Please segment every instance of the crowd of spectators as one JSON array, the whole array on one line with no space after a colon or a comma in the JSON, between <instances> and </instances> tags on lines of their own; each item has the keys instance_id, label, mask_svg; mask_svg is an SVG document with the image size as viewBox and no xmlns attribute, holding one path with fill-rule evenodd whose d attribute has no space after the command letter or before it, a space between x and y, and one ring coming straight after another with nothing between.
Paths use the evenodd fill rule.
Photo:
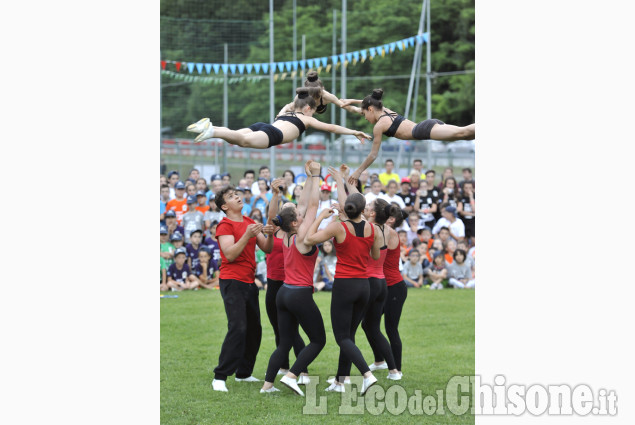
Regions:
<instances>
[{"instance_id":1,"label":"crowd of spectators","mask_svg":"<svg viewBox=\"0 0 635 425\"><path fill-rule=\"evenodd\" d=\"M435 289L475 287L475 182L470 168L463 168L461 181L457 181L453 168L446 167L438 180L435 170L424 170L422 160L415 159L409 174L396 173L392 159L386 159L383 173L369 173L367 169L361 174L358 186L369 204L377 197L398 205L408 217L397 230L401 245L401 269L407 287ZM218 288L218 272L221 259L219 246L215 236L216 227L225 215L214 203L215 193L231 184L243 200L243 214L266 225L268 205L272 197L270 185L273 178L268 167L263 165L258 171L247 169L242 176L233 178L229 173L211 175L209 183L193 168L187 177L181 176L176 170L160 176L160 191L161 291L205 288L210 289ZM320 246L314 277L316 290L331 291L336 265L335 246L328 240ZM291 170L284 170L283 202L298 202L304 183ZM337 187L321 179L319 214L325 208L337 208ZM266 289L266 255L257 248L256 255L257 268L255 283L260 289ZM321 223L321 229L338 216L334 215Z\"/></svg>"}]
</instances>

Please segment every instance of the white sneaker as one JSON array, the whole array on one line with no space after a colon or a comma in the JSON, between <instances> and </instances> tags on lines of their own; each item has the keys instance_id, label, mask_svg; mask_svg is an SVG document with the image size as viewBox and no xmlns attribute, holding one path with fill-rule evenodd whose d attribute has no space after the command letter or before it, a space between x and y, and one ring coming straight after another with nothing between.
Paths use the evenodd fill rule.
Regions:
<instances>
[{"instance_id":1,"label":"white sneaker","mask_svg":"<svg viewBox=\"0 0 635 425\"><path fill-rule=\"evenodd\" d=\"M287 370L283 369L279 369L279 372L278 370L277 375L283 375L283 376L287 374L289 372L288 368Z\"/></svg>"},{"instance_id":2,"label":"white sneaker","mask_svg":"<svg viewBox=\"0 0 635 425\"><path fill-rule=\"evenodd\" d=\"M383 369L388 369L388 366L386 362L384 360L384 362L378 365L377 365L374 363L368 365L370 371L382 370Z\"/></svg>"},{"instance_id":3,"label":"white sneaker","mask_svg":"<svg viewBox=\"0 0 635 425\"><path fill-rule=\"evenodd\" d=\"M300 385L306 385L310 383L310 379L309 376L304 375L300 375L297 381L297 384Z\"/></svg>"},{"instance_id":4,"label":"white sneaker","mask_svg":"<svg viewBox=\"0 0 635 425\"><path fill-rule=\"evenodd\" d=\"M187 131L198 133L204 132L205 126L210 121L209 118L203 118L197 122L188 126Z\"/></svg>"},{"instance_id":5,"label":"white sneaker","mask_svg":"<svg viewBox=\"0 0 635 425\"><path fill-rule=\"evenodd\" d=\"M335 392L344 393L345 391L345 386L341 384L336 384L334 381L329 387L325 389L325 391L330 392Z\"/></svg>"},{"instance_id":6,"label":"white sneaker","mask_svg":"<svg viewBox=\"0 0 635 425\"><path fill-rule=\"evenodd\" d=\"M390 380L400 380L402 379L402 375L398 372L396 373L389 373L388 377L386 377Z\"/></svg>"},{"instance_id":7,"label":"white sneaker","mask_svg":"<svg viewBox=\"0 0 635 425\"><path fill-rule=\"evenodd\" d=\"M332 384L335 382L335 377L330 377L332 378L327 379L327 383ZM350 378L351 377L348 377L344 379L344 384L349 384L351 383Z\"/></svg>"},{"instance_id":8,"label":"white sneaker","mask_svg":"<svg viewBox=\"0 0 635 425\"><path fill-rule=\"evenodd\" d=\"M362 387L360 391L360 395L365 395L369 388L377 382L377 380L372 374L369 378L364 378Z\"/></svg>"},{"instance_id":9,"label":"white sneaker","mask_svg":"<svg viewBox=\"0 0 635 425\"><path fill-rule=\"evenodd\" d=\"M212 386L214 391L228 392L228 390L226 386L226 382L224 380L220 380L214 379L212 382Z\"/></svg>"},{"instance_id":10,"label":"white sneaker","mask_svg":"<svg viewBox=\"0 0 635 425\"><path fill-rule=\"evenodd\" d=\"M290 378L286 376L285 376L281 378L280 382L285 385L296 393L301 396L305 396L303 392L299 387L297 383L296 379Z\"/></svg>"},{"instance_id":11,"label":"white sneaker","mask_svg":"<svg viewBox=\"0 0 635 425\"><path fill-rule=\"evenodd\" d=\"M235 378L235 381L238 382L259 382L261 381L253 376L249 376L248 378Z\"/></svg>"},{"instance_id":12,"label":"white sneaker","mask_svg":"<svg viewBox=\"0 0 635 425\"><path fill-rule=\"evenodd\" d=\"M280 390L274 387L272 387L266 390L262 389L261 388L260 393L266 393L279 392Z\"/></svg>"},{"instance_id":13,"label":"white sneaker","mask_svg":"<svg viewBox=\"0 0 635 425\"><path fill-rule=\"evenodd\" d=\"M214 133L214 129L212 124L209 120L204 126L204 128L202 132L196 137L194 141L195 143L199 143L207 139L212 138Z\"/></svg>"}]
</instances>

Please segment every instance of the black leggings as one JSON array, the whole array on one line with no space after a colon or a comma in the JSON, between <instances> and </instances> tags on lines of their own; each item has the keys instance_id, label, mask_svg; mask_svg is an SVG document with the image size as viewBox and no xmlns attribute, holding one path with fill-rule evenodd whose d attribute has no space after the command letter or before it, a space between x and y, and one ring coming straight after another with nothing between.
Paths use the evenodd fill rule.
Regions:
<instances>
[{"instance_id":1,"label":"black leggings","mask_svg":"<svg viewBox=\"0 0 635 425\"><path fill-rule=\"evenodd\" d=\"M274 331L276 347L278 347L280 343L280 334L278 324L278 319L276 301L276 297L279 290L283 286L283 281L275 280L267 278L267 289L265 297L265 304L268 317ZM297 332L292 344L296 358L297 358L302 349L306 346L298 331ZM289 369L289 357L287 352L287 356L281 366L281 369ZM307 372L307 370L303 370L302 372Z\"/></svg>"},{"instance_id":2,"label":"black leggings","mask_svg":"<svg viewBox=\"0 0 635 425\"><path fill-rule=\"evenodd\" d=\"M270 358L266 374L265 381L273 383L277 372L290 351L295 336L298 332L298 323L309 337L309 344L300 352L289 372L297 376L303 371L307 370L308 365L316 358L325 345L326 337L322 316L312 296L313 287L301 287L284 284L278 292L277 303L278 324L280 332L280 343Z\"/></svg>"},{"instance_id":3,"label":"black leggings","mask_svg":"<svg viewBox=\"0 0 635 425\"><path fill-rule=\"evenodd\" d=\"M378 352L382 354L386 361L390 370L396 369L395 360L389 342L380 331L381 317L383 313L387 295L387 287L385 279L373 277L369 277L370 291L370 295L367 309L362 323L362 327L365 333L369 343L373 350L373 353Z\"/></svg>"},{"instance_id":4,"label":"black leggings","mask_svg":"<svg viewBox=\"0 0 635 425\"><path fill-rule=\"evenodd\" d=\"M362 353L355 344L355 333L364 315L370 292L368 278L335 278L332 291L331 312L332 327L335 339L340 348L338 367L336 378L339 382L343 382L344 378L350 375L351 362L357 367L362 375L370 370L363 357Z\"/></svg>"},{"instance_id":5,"label":"black leggings","mask_svg":"<svg viewBox=\"0 0 635 425\"><path fill-rule=\"evenodd\" d=\"M385 330L389 340L397 370L402 371L402 344L398 330L399 323L404 303L407 297L407 287L404 281L401 281L396 284L387 287L387 298L384 307L384 312ZM375 346L371 345L375 358L375 362L382 362L384 358L383 354Z\"/></svg>"}]
</instances>

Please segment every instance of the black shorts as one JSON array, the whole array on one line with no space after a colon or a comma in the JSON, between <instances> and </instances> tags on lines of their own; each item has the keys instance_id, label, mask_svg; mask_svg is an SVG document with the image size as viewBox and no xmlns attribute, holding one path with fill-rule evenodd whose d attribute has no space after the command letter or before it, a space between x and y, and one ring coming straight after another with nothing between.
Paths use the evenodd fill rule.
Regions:
<instances>
[{"instance_id":1,"label":"black shorts","mask_svg":"<svg viewBox=\"0 0 635 425\"><path fill-rule=\"evenodd\" d=\"M419 123L414 127L412 131L412 135L413 139L418 140L430 140L430 133L434 125L437 124L444 125L445 123L439 120L435 119L428 119L430 120L425 120Z\"/></svg>"},{"instance_id":2,"label":"black shorts","mask_svg":"<svg viewBox=\"0 0 635 425\"><path fill-rule=\"evenodd\" d=\"M269 139L268 147L279 145L283 140L283 135L282 131L270 124L259 122L257 123L253 124L248 128L255 132L260 131L266 133Z\"/></svg>"}]
</instances>

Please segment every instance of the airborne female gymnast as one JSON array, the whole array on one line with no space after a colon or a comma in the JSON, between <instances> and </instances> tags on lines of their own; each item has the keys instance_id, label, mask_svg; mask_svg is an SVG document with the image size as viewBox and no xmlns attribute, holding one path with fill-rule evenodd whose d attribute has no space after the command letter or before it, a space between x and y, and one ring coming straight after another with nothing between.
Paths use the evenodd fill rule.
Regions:
<instances>
[{"instance_id":1,"label":"airborne female gymnast","mask_svg":"<svg viewBox=\"0 0 635 425\"><path fill-rule=\"evenodd\" d=\"M271 125L260 122L239 130L231 130L227 128L213 126L209 118L204 118L195 123L188 126L188 131L201 133L195 139L196 143L214 137L220 138L232 144L244 147L260 149L266 149L277 145L289 143L296 139L309 127L332 133L356 136L363 143L363 139L370 139L370 136L362 132L331 124L323 123L311 116L316 112L317 104L315 99L321 92L321 88L311 87L296 88L297 97L294 103L294 110L290 112L285 112L286 105Z\"/></svg>"},{"instance_id":2,"label":"airborne female gymnast","mask_svg":"<svg viewBox=\"0 0 635 425\"><path fill-rule=\"evenodd\" d=\"M344 109L348 111L361 114L369 122L374 125L371 151L365 160L349 178L349 182L354 186L362 172L368 168L377 157L383 135L404 140L426 140L431 139L443 141L451 141L469 139L475 139L475 123L462 127L447 124L437 119L424 120L418 124L384 107L382 101L383 89L374 89L371 95L366 96L363 100L342 99ZM361 103L361 107L350 106L353 103Z\"/></svg>"}]
</instances>

